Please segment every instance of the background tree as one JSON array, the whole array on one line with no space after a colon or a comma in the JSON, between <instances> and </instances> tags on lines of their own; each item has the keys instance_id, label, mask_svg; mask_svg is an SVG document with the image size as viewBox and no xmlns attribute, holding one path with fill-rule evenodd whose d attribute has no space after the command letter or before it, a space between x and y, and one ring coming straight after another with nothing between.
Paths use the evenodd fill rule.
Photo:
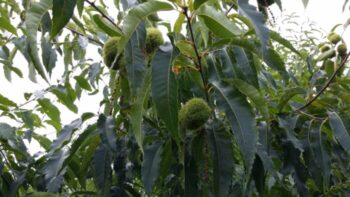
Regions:
<instances>
[{"instance_id":1,"label":"background tree","mask_svg":"<svg viewBox=\"0 0 350 197\"><path fill-rule=\"evenodd\" d=\"M349 172L350 137L349 132L349 99L350 89L346 65L349 54L342 37L334 32L336 27L321 39L315 39L315 30L301 32L301 37L286 39L265 24L265 16L246 0L218 1L213 0L173 1L137 1L115 0L111 9L103 1L81 0L56 0L22 1L20 5L14 0L0 1L0 61L7 79L11 80L13 74L23 77L21 69L13 63L15 58L23 56L27 62L30 79L46 85L40 93L25 93L26 103L18 104L0 94L0 115L17 123L0 122L0 196L226 196L320 196L347 195L350 189ZM62 125L59 103L72 112L78 113L77 101L84 92L103 95L99 109L91 113L83 113L69 124ZM170 24L157 17L159 11L175 11L178 15L176 23ZM45 151L31 155L25 142L36 140ZM43 128L56 131L58 137L53 141L36 131ZM87 57L86 53L93 48L98 48L98 60ZM62 72L62 78L55 83L52 77L53 71ZM161 26L167 27L168 40L157 30ZM274 1L280 6L284 2Z\"/></svg>"}]
</instances>

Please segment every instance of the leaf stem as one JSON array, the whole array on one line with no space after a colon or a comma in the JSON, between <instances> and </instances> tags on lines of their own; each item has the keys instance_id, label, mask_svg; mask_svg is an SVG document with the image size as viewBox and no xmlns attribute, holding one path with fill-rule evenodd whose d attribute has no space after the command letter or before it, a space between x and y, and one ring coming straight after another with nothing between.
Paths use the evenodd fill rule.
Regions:
<instances>
[{"instance_id":1,"label":"leaf stem","mask_svg":"<svg viewBox=\"0 0 350 197\"><path fill-rule=\"evenodd\" d=\"M76 34L82 36L87 37L88 40L92 42L94 42L100 46L103 46L103 43L100 41L92 38L77 31L71 28L67 27L65 28L69 30L74 34Z\"/></svg>"},{"instance_id":2,"label":"leaf stem","mask_svg":"<svg viewBox=\"0 0 350 197\"><path fill-rule=\"evenodd\" d=\"M92 7L98 12L103 16L101 17L103 17L107 20L117 28L121 31L123 30L109 17L100 9L96 6L95 2L92 2L88 0L85 0L86 4L87 3Z\"/></svg>"},{"instance_id":3,"label":"leaf stem","mask_svg":"<svg viewBox=\"0 0 350 197\"><path fill-rule=\"evenodd\" d=\"M193 30L191 22L191 18L188 14L188 7L183 7L183 14L185 15L189 29L190 36L192 41L194 50L196 55L197 61L196 65L198 68L203 82L204 88L204 92L206 99L207 102L209 102L209 96L207 90L207 82L205 79L204 75L203 66L201 62L201 57L199 53L198 48L195 41Z\"/></svg>"},{"instance_id":4,"label":"leaf stem","mask_svg":"<svg viewBox=\"0 0 350 197\"><path fill-rule=\"evenodd\" d=\"M325 91L329 86L335 78L336 76L345 65L350 55L350 51L342 60L342 61L338 67L333 73L329 80L327 82L317 94L312 98L308 101L302 106L296 109L296 111L301 111L309 106Z\"/></svg>"}]
</instances>

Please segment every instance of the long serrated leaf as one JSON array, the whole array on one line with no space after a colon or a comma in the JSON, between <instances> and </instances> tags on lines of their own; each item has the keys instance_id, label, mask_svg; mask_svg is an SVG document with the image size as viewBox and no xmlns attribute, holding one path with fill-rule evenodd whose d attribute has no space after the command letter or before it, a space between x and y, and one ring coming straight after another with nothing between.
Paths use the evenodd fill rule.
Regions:
<instances>
[{"instance_id":1,"label":"long serrated leaf","mask_svg":"<svg viewBox=\"0 0 350 197\"><path fill-rule=\"evenodd\" d=\"M208 137L210 152L212 156L213 163L214 186L215 196L227 196L231 182L234 170L233 147L232 138L219 121L216 120L206 125L206 129L208 133Z\"/></svg>"},{"instance_id":2,"label":"long serrated leaf","mask_svg":"<svg viewBox=\"0 0 350 197\"><path fill-rule=\"evenodd\" d=\"M238 0L239 13L248 18L252 23L255 29L255 31L257 35L260 39L262 45L263 51L266 49L268 43L269 35L269 31L265 24L264 18L263 14L257 11L256 7L253 6L249 4L248 0Z\"/></svg>"},{"instance_id":3,"label":"long serrated leaf","mask_svg":"<svg viewBox=\"0 0 350 197\"><path fill-rule=\"evenodd\" d=\"M334 134L334 135L339 143L348 154L350 154L350 136L342 120L336 112L327 111L327 113L329 118L329 122Z\"/></svg>"},{"instance_id":4,"label":"long serrated leaf","mask_svg":"<svg viewBox=\"0 0 350 197\"><path fill-rule=\"evenodd\" d=\"M48 153L50 155L57 151L59 149L70 141L74 132L75 131L80 127L82 123L81 119L77 119L73 121L69 124L64 126L57 139L54 140Z\"/></svg>"},{"instance_id":5,"label":"long serrated leaf","mask_svg":"<svg viewBox=\"0 0 350 197\"><path fill-rule=\"evenodd\" d=\"M144 159L142 165L142 179L144 183L146 191L149 195L152 191L153 186L159 175L159 170L160 166L159 165L161 161L161 154L163 150L162 145L162 143L158 142L154 143L145 145L144 150Z\"/></svg>"},{"instance_id":6,"label":"long serrated leaf","mask_svg":"<svg viewBox=\"0 0 350 197\"><path fill-rule=\"evenodd\" d=\"M125 45L126 45L136 29L143 19L150 15L159 11L166 11L174 9L173 5L169 2L157 0L153 0L155 1L149 1L138 5L132 8L124 18L123 27L123 32L124 34L119 44L118 45L119 53L124 50Z\"/></svg>"},{"instance_id":7,"label":"long serrated leaf","mask_svg":"<svg viewBox=\"0 0 350 197\"><path fill-rule=\"evenodd\" d=\"M59 123L61 122L60 116L60 112L56 106L52 104L50 100L45 98L43 99L38 99L38 102L41 107L47 116L49 116L52 121Z\"/></svg>"},{"instance_id":8,"label":"long serrated leaf","mask_svg":"<svg viewBox=\"0 0 350 197\"><path fill-rule=\"evenodd\" d=\"M44 15L52 6L52 0L40 0L42 1L33 3L32 7L28 10L26 17L25 24L26 24L27 36L29 51L29 55L31 58L34 66L36 70L45 81L48 81L42 64L40 60L37 48L37 33L41 20Z\"/></svg>"},{"instance_id":9,"label":"long serrated leaf","mask_svg":"<svg viewBox=\"0 0 350 197\"><path fill-rule=\"evenodd\" d=\"M242 80L238 79L233 79L232 81L232 85L234 85L241 93L245 95L254 103L256 108L260 111L261 114L268 122L269 118L269 114L268 105L264 98L258 90L253 86Z\"/></svg>"},{"instance_id":10,"label":"long serrated leaf","mask_svg":"<svg viewBox=\"0 0 350 197\"><path fill-rule=\"evenodd\" d=\"M244 159L245 169L248 175L250 172L254 158L256 150L257 136L256 125L253 113L251 108L244 95L241 94L237 89L232 87L227 84L222 82L214 81L212 84L215 90L215 96L219 110L225 112L226 116L229 120L232 131L239 146L241 152Z\"/></svg>"},{"instance_id":11,"label":"long serrated leaf","mask_svg":"<svg viewBox=\"0 0 350 197\"><path fill-rule=\"evenodd\" d=\"M163 120L167 128L171 133L173 137L177 138L178 134L178 115L177 117L178 109L178 98L177 83L174 74L171 69L172 67L171 61L172 57L172 51L166 51L158 50L155 55L151 63L152 67L152 98L157 111L158 116Z\"/></svg>"},{"instance_id":12,"label":"long serrated leaf","mask_svg":"<svg viewBox=\"0 0 350 197\"><path fill-rule=\"evenodd\" d=\"M143 145L142 146L143 142L144 134L141 129L142 123L142 116L144 112L144 104L149 95L151 84L151 70L147 70L144 78L142 87L139 93L136 98L137 98L135 102L133 104L130 115L131 123L135 138L140 148L142 149Z\"/></svg>"},{"instance_id":13,"label":"long serrated leaf","mask_svg":"<svg viewBox=\"0 0 350 197\"><path fill-rule=\"evenodd\" d=\"M94 155L92 163L94 171L94 179L97 189L99 192L99 196L106 196L106 197L110 196L111 176L112 171L111 167L112 161L112 157L111 153L105 146L101 145L96 149L96 151Z\"/></svg>"},{"instance_id":14,"label":"long serrated leaf","mask_svg":"<svg viewBox=\"0 0 350 197\"><path fill-rule=\"evenodd\" d=\"M330 179L331 166L330 157L326 151L325 149L325 145L323 144L322 133L321 129L323 125L321 122L315 121L311 121L309 125L308 140L312 155L316 165L322 170L323 182L324 186L328 187Z\"/></svg>"},{"instance_id":15,"label":"long serrated leaf","mask_svg":"<svg viewBox=\"0 0 350 197\"><path fill-rule=\"evenodd\" d=\"M290 42L290 41L284 38L278 33L274 31L270 30L270 34L269 34L271 39L274 40L279 43L285 47L289 49L298 55L301 56L300 52L296 49L295 48Z\"/></svg>"},{"instance_id":16,"label":"long serrated leaf","mask_svg":"<svg viewBox=\"0 0 350 197\"><path fill-rule=\"evenodd\" d=\"M54 38L66 25L69 21L73 15L75 6L76 6L76 0L53 0L53 5L52 12L53 16L52 21L51 38Z\"/></svg>"},{"instance_id":17,"label":"long serrated leaf","mask_svg":"<svg viewBox=\"0 0 350 197\"><path fill-rule=\"evenodd\" d=\"M263 54L263 58L266 64L271 68L279 72L279 73L283 78L286 81L288 81L289 77L288 73L286 70L285 65L283 60L276 51L270 48L264 53Z\"/></svg>"},{"instance_id":18,"label":"long serrated leaf","mask_svg":"<svg viewBox=\"0 0 350 197\"><path fill-rule=\"evenodd\" d=\"M204 21L205 24L213 33L222 38L228 38L233 37L240 34L241 32L236 25L227 18L224 13L217 11L214 7L206 5L202 5L196 12L196 15L200 16Z\"/></svg>"},{"instance_id":19,"label":"long serrated leaf","mask_svg":"<svg viewBox=\"0 0 350 197\"><path fill-rule=\"evenodd\" d=\"M103 32L112 37L117 37L122 36L123 33L117 28L107 20L101 16L96 14L96 15L93 16L93 19L99 29L100 28Z\"/></svg>"},{"instance_id":20,"label":"long serrated leaf","mask_svg":"<svg viewBox=\"0 0 350 197\"><path fill-rule=\"evenodd\" d=\"M102 143L107 147L108 147L114 152L118 151L117 150L116 143L115 126L115 123L113 117L110 116L106 117L102 114L101 114L97 122L97 127L98 131L100 134Z\"/></svg>"},{"instance_id":21,"label":"long serrated leaf","mask_svg":"<svg viewBox=\"0 0 350 197\"><path fill-rule=\"evenodd\" d=\"M56 178L58 176L64 161L68 156L68 152L70 152L66 150L62 150L50 156L48 160L45 164L44 169L45 178L46 182L50 182Z\"/></svg>"},{"instance_id":22,"label":"long serrated leaf","mask_svg":"<svg viewBox=\"0 0 350 197\"><path fill-rule=\"evenodd\" d=\"M125 56L126 64L127 76L128 78L131 91L134 95L138 94L139 91L142 85L145 69L145 59L144 54L142 50L145 40L146 34L145 27L143 23L141 23L131 37L125 48Z\"/></svg>"}]
</instances>

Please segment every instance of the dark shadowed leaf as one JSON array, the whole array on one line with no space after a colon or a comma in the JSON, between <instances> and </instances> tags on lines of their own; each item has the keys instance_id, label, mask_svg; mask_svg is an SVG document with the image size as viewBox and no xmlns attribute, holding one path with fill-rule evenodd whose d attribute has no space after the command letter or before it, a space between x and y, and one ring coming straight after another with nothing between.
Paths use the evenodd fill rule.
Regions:
<instances>
[{"instance_id":1,"label":"dark shadowed leaf","mask_svg":"<svg viewBox=\"0 0 350 197\"><path fill-rule=\"evenodd\" d=\"M232 179L234 166L233 153L233 143L231 135L226 131L224 127L218 120L215 120L210 122L206 125L206 129L208 133L208 137L210 152L212 155L213 164L214 186L215 196L227 196Z\"/></svg>"},{"instance_id":2,"label":"dark shadowed leaf","mask_svg":"<svg viewBox=\"0 0 350 197\"><path fill-rule=\"evenodd\" d=\"M146 144L144 147L144 160L142 164L142 179L144 183L146 192L149 194L153 191L152 190L154 184L157 179L158 178L161 159L161 154L163 150L163 147L161 142L153 142L155 143Z\"/></svg>"},{"instance_id":3,"label":"dark shadowed leaf","mask_svg":"<svg viewBox=\"0 0 350 197\"><path fill-rule=\"evenodd\" d=\"M156 107L158 116L163 120L166 125L167 129L171 132L173 137L178 136L178 118L177 114L178 110L178 99L177 82L174 75L172 71L172 62L171 64L172 56L172 51L164 51L161 49L156 52L151 64L152 66L152 86L151 84L152 92L152 98Z\"/></svg>"},{"instance_id":4,"label":"dark shadowed leaf","mask_svg":"<svg viewBox=\"0 0 350 197\"><path fill-rule=\"evenodd\" d=\"M108 147L114 152L118 151L117 150L116 143L115 126L115 122L113 118L113 117L110 116L106 117L105 116L101 114L97 122L97 129L100 134L102 143L107 147Z\"/></svg>"},{"instance_id":5,"label":"dark shadowed leaf","mask_svg":"<svg viewBox=\"0 0 350 197\"><path fill-rule=\"evenodd\" d=\"M53 38L64 28L71 18L74 12L74 9L76 4L76 0L53 0L53 6L52 11L53 17L52 22L51 38Z\"/></svg>"},{"instance_id":6,"label":"dark shadowed leaf","mask_svg":"<svg viewBox=\"0 0 350 197\"><path fill-rule=\"evenodd\" d=\"M257 137L257 133L256 129L254 116L251 108L244 95L241 94L237 89L232 87L227 84L222 82L214 81L212 84L215 90L215 97L217 100L217 104L220 111L224 112L230 123L231 128L237 143L238 143L241 152L244 159L245 169L249 175L253 162L256 150Z\"/></svg>"},{"instance_id":7,"label":"dark shadowed leaf","mask_svg":"<svg viewBox=\"0 0 350 197\"><path fill-rule=\"evenodd\" d=\"M93 16L93 19L96 24L98 28L100 28L103 32L112 37L117 37L122 36L122 32L116 27L112 24L106 19L101 16L96 14L96 15Z\"/></svg>"},{"instance_id":8,"label":"dark shadowed leaf","mask_svg":"<svg viewBox=\"0 0 350 197\"><path fill-rule=\"evenodd\" d=\"M105 146L101 145L96 149L96 151L94 155L92 163L94 171L94 180L98 191L100 196L110 196L111 176L112 171L111 167L112 161L112 157L111 153Z\"/></svg>"},{"instance_id":9,"label":"dark shadowed leaf","mask_svg":"<svg viewBox=\"0 0 350 197\"><path fill-rule=\"evenodd\" d=\"M342 120L336 112L327 111L328 116L329 118L329 122L334 134L334 135L339 143L348 154L350 154L350 137L349 133L346 129Z\"/></svg>"}]
</instances>

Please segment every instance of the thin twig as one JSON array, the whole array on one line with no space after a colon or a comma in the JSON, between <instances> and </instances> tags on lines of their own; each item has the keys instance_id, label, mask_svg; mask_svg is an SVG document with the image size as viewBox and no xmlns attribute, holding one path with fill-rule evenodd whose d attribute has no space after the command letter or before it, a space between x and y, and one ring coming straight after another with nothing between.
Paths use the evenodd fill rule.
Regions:
<instances>
[{"instance_id":1,"label":"thin twig","mask_svg":"<svg viewBox=\"0 0 350 197\"><path fill-rule=\"evenodd\" d=\"M335 78L336 76L339 72L345 65L350 55L350 51L343 59L339 66L334 72L330 78L327 82L317 94L305 104L302 106L296 109L296 111L300 111L306 108L312 104L329 86Z\"/></svg>"},{"instance_id":2,"label":"thin twig","mask_svg":"<svg viewBox=\"0 0 350 197\"><path fill-rule=\"evenodd\" d=\"M101 46L103 46L103 43L100 41L92 38L77 31L68 27L65 28L69 30L73 33L81 36L87 37L88 40L97 44Z\"/></svg>"},{"instance_id":3,"label":"thin twig","mask_svg":"<svg viewBox=\"0 0 350 197\"><path fill-rule=\"evenodd\" d=\"M225 15L228 15L230 12L235 6L234 2L226 12Z\"/></svg>"},{"instance_id":4,"label":"thin twig","mask_svg":"<svg viewBox=\"0 0 350 197\"><path fill-rule=\"evenodd\" d=\"M199 70L203 83L204 87L204 91L207 102L209 102L209 98L207 90L207 83L204 76L202 63L201 62L201 57L199 53L198 48L196 44L193 31L191 22L191 18L188 14L188 7L184 7L183 10L183 14L185 15L189 29L190 34L193 46L196 56L198 63L197 61L197 66Z\"/></svg>"},{"instance_id":5,"label":"thin twig","mask_svg":"<svg viewBox=\"0 0 350 197\"><path fill-rule=\"evenodd\" d=\"M121 31L123 30L109 17L100 9L96 6L94 2L90 2L89 0L85 0L86 4L87 3L92 7L98 12L106 19L112 24L116 27Z\"/></svg>"}]
</instances>

